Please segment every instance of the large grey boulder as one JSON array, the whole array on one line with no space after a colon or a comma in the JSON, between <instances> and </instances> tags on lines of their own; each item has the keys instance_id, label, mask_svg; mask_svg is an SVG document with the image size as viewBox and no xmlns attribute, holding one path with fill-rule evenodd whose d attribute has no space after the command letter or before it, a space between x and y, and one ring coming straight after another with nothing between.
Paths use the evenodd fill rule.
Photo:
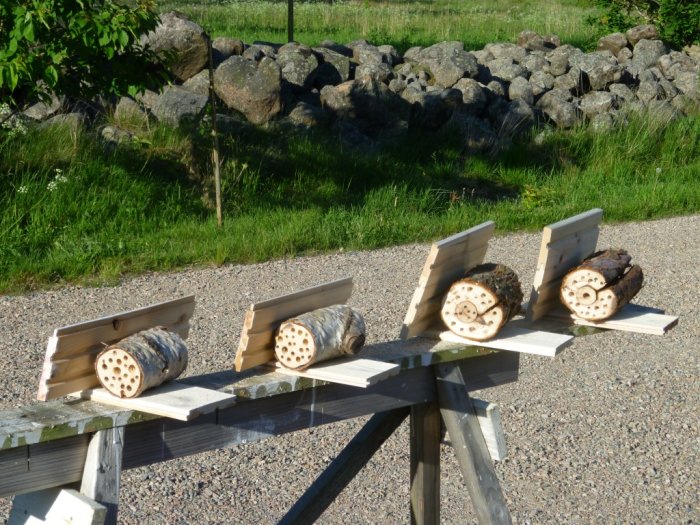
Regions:
<instances>
[{"instance_id":1,"label":"large grey boulder","mask_svg":"<svg viewBox=\"0 0 700 525\"><path fill-rule=\"evenodd\" d=\"M373 79L388 84L395 76L394 72L388 63L380 63L378 64L362 64L358 66L355 71L355 79Z\"/></svg>"},{"instance_id":2,"label":"large grey boulder","mask_svg":"<svg viewBox=\"0 0 700 525\"><path fill-rule=\"evenodd\" d=\"M593 90L603 90L610 84L619 81L622 75L622 67L618 65L614 57L599 53L588 53L590 54L572 55L570 58L570 65L579 69L586 74L589 87Z\"/></svg>"},{"instance_id":3,"label":"large grey boulder","mask_svg":"<svg viewBox=\"0 0 700 525\"><path fill-rule=\"evenodd\" d=\"M337 118L343 120L356 120L361 129L365 131L374 132L381 128L390 126L401 120L408 120L410 113L410 107L408 103L392 91L384 84L375 80L356 80L345 82L337 86L325 86L320 93L320 97L323 107L329 111Z\"/></svg>"},{"instance_id":4,"label":"large grey boulder","mask_svg":"<svg viewBox=\"0 0 700 525\"><path fill-rule=\"evenodd\" d=\"M203 29L199 25L177 12L169 12L161 15L159 23L155 30L143 36L141 42L151 48L157 55L163 59L170 57L173 59L169 63L170 70L179 81L184 81L195 75L204 68L208 61L208 46Z\"/></svg>"},{"instance_id":5,"label":"large grey boulder","mask_svg":"<svg viewBox=\"0 0 700 525\"><path fill-rule=\"evenodd\" d=\"M53 92L47 102L38 102L32 105L23 111L24 116L36 121L43 121L59 113L63 106L63 98L57 97Z\"/></svg>"},{"instance_id":6,"label":"large grey boulder","mask_svg":"<svg viewBox=\"0 0 700 525\"><path fill-rule=\"evenodd\" d=\"M639 100L647 106L652 100L659 100L664 98L664 91L659 82L652 80L647 80L640 83L636 93Z\"/></svg>"},{"instance_id":7,"label":"large grey boulder","mask_svg":"<svg viewBox=\"0 0 700 525\"><path fill-rule=\"evenodd\" d=\"M121 97L117 103L114 110L114 117L116 121L121 123L126 122L144 126L148 124L149 120L148 114L141 105L131 98L125 97Z\"/></svg>"},{"instance_id":8,"label":"large grey boulder","mask_svg":"<svg viewBox=\"0 0 700 525\"><path fill-rule=\"evenodd\" d=\"M536 97L548 91L554 87L554 83L555 79L552 75L543 71L536 71L530 76L529 81L531 85L533 94Z\"/></svg>"},{"instance_id":9,"label":"large grey boulder","mask_svg":"<svg viewBox=\"0 0 700 525\"><path fill-rule=\"evenodd\" d=\"M315 85L320 88L326 85L337 85L350 79L351 65L350 60L347 56L327 47L316 47L313 51L319 63L315 76L316 80Z\"/></svg>"},{"instance_id":10,"label":"large grey boulder","mask_svg":"<svg viewBox=\"0 0 700 525\"><path fill-rule=\"evenodd\" d=\"M198 94L208 96L209 94L210 81L209 76L209 69L204 69L183 83L182 87L187 90Z\"/></svg>"},{"instance_id":11,"label":"large grey boulder","mask_svg":"<svg viewBox=\"0 0 700 525\"><path fill-rule=\"evenodd\" d=\"M282 78L290 84L298 88L310 88L313 83L315 73L318 67L319 63L311 48L303 45L295 44L293 45L285 45L279 51L276 61L281 70Z\"/></svg>"},{"instance_id":12,"label":"large grey boulder","mask_svg":"<svg viewBox=\"0 0 700 525\"><path fill-rule=\"evenodd\" d=\"M430 71L436 83L440 86L446 88L452 87L459 79L466 77L473 77L477 75L478 71L476 59L473 55L465 51L462 42L443 42L421 50L417 55L415 60L420 65L427 67Z\"/></svg>"},{"instance_id":13,"label":"large grey boulder","mask_svg":"<svg viewBox=\"0 0 700 525\"><path fill-rule=\"evenodd\" d=\"M565 74L569 68L569 54L564 50L559 48L546 56L549 63L549 73L555 77Z\"/></svg>"},{"instance_id":14,"label":"large grey boulder","mask_svg":"<svg viewBox=\"0 0 700 525\"><path fill-rule=\"evenodd\" d=\"M523 100L517 99L512 101L508 104L507 109L499 123L500 125L498 128L501 135L508 137L515 137L524 133L530 129L536 124L537 118L536 114L532 106Z\"/></svg>"},{"instance_id":15,"label":"large grey boulder","mask_svg":"<svg viewBox=\"0 0 700 525\"><path fill-rule=\"evenodd\" d=\"M399 53L394 46L390 45L381 45L376 48L383 54L383 62L393 67L403 62Z\"/></svg>"},{"instance_id":16,"label":"large grey boulder","mask_svg":"<svg viewBox=\"0 0 700 525\"><path fill-rule=\"evenodd\" d=\"M495 59L510 59L514 62L520 62L526 58L528 54L528 51L522 47L511 43L490 43L485 46L484 49L492 54Z\"/></svg>"},{"instance_id":17,"label":"large grey boulder","mask_svg":"<svg viewBox=\"0 0 700 525\"><path fill-rule=\"evenodd\" d=\"M614 95L605 91L593 91L583 96L580 101L579 106L580 109L584 115L590 118L595 115L607 112L617 107L617 101Z\"/></svg>"},{"instance_id":18,"label":"large grey boulder","mask_svg":"<svg viewBox=\"0 0 700 525\"><path fill-rule=\"evenodd\" d=\"M647 24L633 27L626 32L626 36L631 46L635 46L640 40L644 39L651 40L658 39L659 37L658 31L654 25Z\"/></svg>"},{"instance_id":19,"label":"large grey boulder","mask_svg":"<svg viewBox=\"0 0 700 525\"><path fill-rule=\"evenodd\" d=\"M668 49L665 43L660 40L654 40L640 39L634 47L633 50L632 64L640 69L648 68L654 66L662 56L668 53Z\"/></svg>"},{"instance_id":20,"label":"large grey boulder","mask_svg":"<svg viewBox=\"0 0 700 525\"><path fill-rule=\"evenodd\" d=\"M241 40L225 37L217 37L212 42L212 49L215 61L219 63L235 55L242 55L245 50L245 45Z\"/></svg>"},{"instance_id":21,"label":"large grey boulder","mask_svg":"<svg viewBox=\"0 0 700 525\"><path fill-rule=\"evenodd\" d=\"M559 76L555 78L553 87L556 89L565 90L577 95L583 94L588 91L590 87L587 76L579 67L571 67L568 72L564 75Z\"/></svg>"},{"instance_id":22,"label":"large grey boulder","mask_svg":"<svg viewBox=\"0 0 700 525\"><path fill-rule=\"evenodd\" d=\"M494 59L486 64L492 78L498 79L509 82L518 77L527 77L528 75L527 69L519 64L515 63L513 59L508 57Z\"/></svg>"},{"instance_id":23,"label":"large grey boulder","mask_svg":"<svg viewBox=\"0 0 700 525\"><path fill-rule=\"evenodd\" d=\"M288 118L292 124L311 128L316 127L322 124L327 120L327 116L321 107L315 106L301 100L289 113Z\"/></svg>"},{"instance_id":24,"label":"large grey boulder","mask_svg":"<svg viewBox=\"0 0 700 525\"><path fill-rule=\"evenodd\" d=\"M249 121L255 124L261 124L267 122L278 114L282 110L281 87L281 71L275 61L267 57L263 58L259 63L252 62L240 56L233 56L222 63L216 70L214 76L216 93L227 106L244 114Z\"/></svg>"},{"instance_id":25,"label":"large grey boulder","mask_svg":"<svg viewBox=\"0 0 700 525\"><path fill-rule=\"evenodd\" d=\"M700 101L700 82L698 78L698 74L693 72L682 72L677 75L673 82L674 85L683 93L687 96L697 101Z\"/></svg>"},{"instance_id":26,"label":"large grey boulder","mask_svg":"<svg viewBox=\"0 0 700 525\"><path fill-rule=\"evenodd\" d=\"M612 52L616 57L622 49L627 47L628 43L626 35L620 32L616 32L602 37L598 40L597 49L599 51L607 50Z\"/></svg>"},{"instance_id":27,"label":"large grey boulder","mask_svg":"<svg viewBox=\"0 0 700 525\"><path fill-rule=\"evenodd\" d=\"M385 63L385 55L376 46L366 43L361 43L353 47L353 60L361 65L368 64L379 65L377 64Z\"/></svg>"},{"instance_id":28,"label":"large grey boulder","mask_svg":"<svg viewBox=\"0 0 700 525\"><path fill-rule=\"evenodd\" d=\"M557 47L561 44L559 37L556 35L542 35L530 30L526 30L519 33L517 45L531 51L549 51Z\"/></svg>"},{"instance_id":29,"label":"large grey boulder","mask_svg":"<svg viewBox=\"0 0 700 525\"><path fill-rule=\"evenodd\" d=\"M462 93L462 103L463 111L475 115L480 115L486 106L488 100L486 90L480 83L473 79L469 78L462 78L453 87Z\"/></svg>"},{"instance_id":30,"label":"large grey boulder","mask_svg":"<svg viewBox=\"0 0 700 525\"><path fill-rule=\"evenodd\" d=\"M408 90L405 100L413 102L413 106L410 121L412 125L431 130L435 130L444 125L461 106L462 100L462 93L456 89L442 89L431 92L418 92L415 90Z\"/></svg>"},{"instance_id":31,"label":"large grey boulder","mask_svg":"<svg viewBox=\"0 0 700 525\"><path fill-rule=\"evenodd\" d=\"M564 128L572 128L579 120L579 112L576 104L572 102L572 94L567 90L553 89L542 96L536 105L539 108L558 126Z\"/></svg>"},{"instance_id":32,"label":"large grey boulder","mask_svg":"<svg viewBox=\"0 0 700 525\"><path fill-rule=\"evenodd\" d=\"M516 77L510 84L508 92L508 97L511 101L516 100L522 100L531 106L534 102L534 92L531 84L524 77Z\"/></svg>"},{"instance_id":33,"label":"large grey boulder","mask_svg":"<svg viewBox=\"0 0 700 525\"><path fill-rule=\"evenodd\" d=\"M454 114L451 123L460 135L464 143L465 153L472 154L488 152L496 148L499 143L499 139L493 129L484 121L471 115L459 112Z\"/></svg>"},{"instance_id":34,"label":"large grey boulder","mask_svg":"<svg viewBox=\"0 0 700 525\"><path fill-rule=\"evenodd\" d=\"M164 90L157 100L152 109L153 115L161 122L169 125L175 127L186 125L194 125L200 120L208 101L208 96L197 94L177 86L170 86Z\"/></svg>"},{"instance_id":35,"label":"large grey boulder","mask_svg":"<svg viewBox=\"0 0 700 525\"><path fill-rule=\"evenodd\" d=\"M669 53L660 57L657 63L660 71L669 80L674 80L676 76L684 72L699 72L700 70L698 63L685 53L676 51L670 51Z\"/></svg>"}]
</instances>

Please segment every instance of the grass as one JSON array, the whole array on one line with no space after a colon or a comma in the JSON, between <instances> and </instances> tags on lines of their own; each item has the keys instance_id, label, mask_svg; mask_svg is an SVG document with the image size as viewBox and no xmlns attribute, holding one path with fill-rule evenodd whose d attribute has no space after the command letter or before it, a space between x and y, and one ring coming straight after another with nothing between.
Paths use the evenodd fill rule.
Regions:
<instances>
[{"instance_id":1,"label":"grass","mask_svg":"<svg viewBox=\"0 0 700 525\"><path fill-rule=\"evenodd\" d=\"M343 43L362 38L376 44L390 44L402 51L414 45L428 46L442 40L462 40L468 50L480 49L487 43L498 41L515 42L519 33L526 28L544 34L558 34L563 42L586 48L592 47L600 35L585 22L585 18L597 12L590 0L469 0L349 1L331 2L295 2L294 11L295 40L311 45L330 39ZM213 36L224 36L238 38L248 43L260 40L280 43L287 41L287 1L219 0L166 0L160 3L160 11L179 10L199 23Z\"/></svg>"},{"instance_id":2,"label":"grass","mask_svg":"<svg viewBox=\"0 0 700 525\"><path fill-rule=\"evenodd\" d=\"M464 156L459 143L446 131L428 136L411 136L381 154L366 155L340 148L335 141L316 135L296 136L283 131L249 129L223 141L225 226L217 229L209 201L206 129L190 135L162 127L132 129L140 139L108 152L93 135L58 129L33 130L29 136L5 139L0 148L0 292L12 292L75 281L93 283L113 282L124 273L171 269L184 266L256 261L328 250L356 250L438 238L490 219L503 231L535 228L592 207L603 207L608 221L636 220L696 212L700 207L700 119L686 119L663 127L641 117L622 130L596 134L584 128L548 134L539 145L528 139L495 157Z\"/></svg>"}]
</instances>

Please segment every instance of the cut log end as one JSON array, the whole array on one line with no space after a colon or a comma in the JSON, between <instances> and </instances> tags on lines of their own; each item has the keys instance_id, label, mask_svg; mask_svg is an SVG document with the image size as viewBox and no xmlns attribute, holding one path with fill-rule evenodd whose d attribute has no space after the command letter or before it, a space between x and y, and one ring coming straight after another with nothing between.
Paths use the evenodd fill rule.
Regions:
<instances>
[{"instance_id":1,"label":"cut log end","mask_svg":"<svg viewBox=\"0 0 700 525\"><path fill-rule=\"evenodd\" d=\"M118 348L113 348L108 351L101 353L96 360L96 371L99 379L104 388L114 395L121 398L128 398L136 396L140 389L143 382L143 371L140 365L133 357L123 350Z\"/></svg>"},{"instance_id":2,"label":"cut log end","mask_svg":"<svg viewBox=\"0 0 700 525\"><path fill-rule=\"evenodd\" d=\"M280 327L279 334L276 339L275 352L278 361L288 368L295 369L304 367L311 363L316 352L313 334L304 326L291 322L287 322Z\"/></svg>"},{"instance_id":3,"label":"cut log end","mask_svg":"<svg viewBox=\"0 0 700 525\"><path fill-rule=\"evenodd\" d=\"M471 340L484 341L493 338L507 321L517 313L522 299L522 293L517 276L512 270L502 265L484 264L470 271L465 278L453 284L445 297L441 311L441 316L448 329L460 336Z\"/></svg>"},{"instance_id":4,"label":"cut log end","mask_svg":"<svg viewBox=\"0 0 700 525\"><path fill-rule=\"evenodd\" d=\"M631 300L641 289L643 282L643 274L641 268L637 265L627 268L626 273L624 267L620 268L621 264L628 263L630 259L624 251L608 251L597 253L595 258L583 262L581 266L569 272L562 281L560 296L562 303L576 316L589 321L602 321L610 318ZM621 252L626 256L621 263L617 261ZM605 260L609 253L611 258L616 256L612 263ZM605 269L599 271L593 268L596 266ZM615 274L610 268L615 264Z\"/></svg>"}]
</instances>

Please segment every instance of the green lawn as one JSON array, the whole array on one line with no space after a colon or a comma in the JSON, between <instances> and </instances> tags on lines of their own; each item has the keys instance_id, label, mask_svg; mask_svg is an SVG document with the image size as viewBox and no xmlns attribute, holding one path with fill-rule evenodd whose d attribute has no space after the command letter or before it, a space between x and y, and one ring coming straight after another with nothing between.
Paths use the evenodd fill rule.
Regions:
<instances>
[{"instance_id":1,"label":"green lawn","mask_svg":"<svg viewBox=\"0 0 700 525\"><path fill-rule=\"evenodd\" d=\"M127 273L234 262L250 262L327 250L371 248L439 238L491 219L501 232L536 228L593 207L604 208L606 221L627 221L693 213L700 211L700 119L688 118L662 127L645 118L637 118L626 127L600 134L583 128L524 138L508 149L492 155L467 155L451 130L409 136L379 153L362 153L344 148L321 132L306 134L252 128L222 138L224 226L218 229L213 211L209 135L204 127L190 134L159 126L141 127L134 123L118 123L138 136L134 143L107 150L93 134L62 129L31 130L27 136L0 136L0 292L13 292L71 282L110 283ZM582 19L591 10L584 1L498 1L492 2L315 3L297 5L300 40L312 43L327 38L342 42L362 37L403 46L462 38L473 49L496 39L512 40L523 28L558 33L564 40L586 45L594 38ZM176 6L197 17L214 34L282 41L285 33L285 3L219 3L195 8L178 1ZM263 26L267 11L278 13Z\"/></svg>"}]
</instances>

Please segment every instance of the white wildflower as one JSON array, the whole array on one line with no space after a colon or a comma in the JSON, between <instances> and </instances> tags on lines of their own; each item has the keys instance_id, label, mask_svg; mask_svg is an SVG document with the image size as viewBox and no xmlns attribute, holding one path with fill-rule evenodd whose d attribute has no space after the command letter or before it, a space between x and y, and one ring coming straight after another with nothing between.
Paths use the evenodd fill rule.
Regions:
<instances>
[{"instance_id":1,"label":"white wildflower","mask_svg":"<svg viewBox=\"0 0 700 525\"><path fill-rule=\"evenodd\" d=\"M661 173L662 171L663 170L659 167L657 167L655 171L657 175Z\"/></svg>"},{"instance_id":2,"label":"white wildflower","mask_svg":"<svg viewBox=\"0 0 700 525\"><path fill-rule=\"evenodd\" d=\"M28 191L28 187L26 186L21 186L17 189L17 193L24 194L26 194Z\"/></svg>"},{"instance_id":3,"label":"white wildflower","mask_svg":"<svg viewBox=\"0 0 700 525\"><path fill-rule=\"evenodd\" d=\"M52 192L57 189L58 183L54 180L53 180L48 183L47 188L48 191Z\"/></svg>"}]
</instances>

